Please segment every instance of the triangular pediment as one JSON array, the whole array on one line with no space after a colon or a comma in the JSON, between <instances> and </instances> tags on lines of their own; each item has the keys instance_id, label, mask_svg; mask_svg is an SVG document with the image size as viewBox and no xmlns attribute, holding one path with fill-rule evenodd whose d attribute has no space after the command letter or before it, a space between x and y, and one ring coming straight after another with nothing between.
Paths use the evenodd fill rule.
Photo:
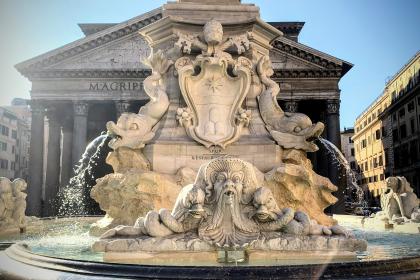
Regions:
<instances>
[{"instance_id":1,"label":"triangular pediment","mask_svg":"<svg viewBox=\"0 0 420 280\"><path fill-rule=\"evenodd\" d=\"M307 70L321 70L324 68L323 67L306 61L302 59L280 52L274 49L270 51L270 58L272 62L272 65L274 69L286 69Z\"/></svg>"},{"instance_id":2,"label":"triangular pediment","mask_svg":"<svg viewBox=\"0 0 420 280\"><path fill-rule=\"evenodd\" d=\"M272 42L273 48L270 53L272 60L274 69L295 70L315 70L338 71L340 72L340 76L342 76L352 68L352 64L307 46L298 42L296 42L285 37L281 37Z\"/></svg>"},{"instance_id":3,"label":"triangular pediment","mask_svg":"<svg viewBox=\"0 0 420 280\"><path fill-rule=\"evenodd\" d=\"M85 70L94 69L99 70L122 69L148 69L148 67L141 62L150 55L150 47L143 37L136 33L120 39L116 41L112 41L106 44L100 46L92 50L79 54L74 57L70 58L49 66L44 69L49 70L55 69L58 70Z\"/></svg>"},{"instance_id":4,"label":"triangular pediment","mask_svg":"<svg viewBox=\"0 0 420 280\"><path fill-rule=\"evenodd\" d=\"M79 69L115 69L144 68L140 61L142 57L147 55L147 50L144 39L138 34L138 30L162 18L162 10L159 8L124 22L117 24L98 32L41 55L18 64L16 67L23 75L29 75L33 72L60 69L66 70ZM136 55L136 59L131 59Z\"/></svg>"}]
</instances>

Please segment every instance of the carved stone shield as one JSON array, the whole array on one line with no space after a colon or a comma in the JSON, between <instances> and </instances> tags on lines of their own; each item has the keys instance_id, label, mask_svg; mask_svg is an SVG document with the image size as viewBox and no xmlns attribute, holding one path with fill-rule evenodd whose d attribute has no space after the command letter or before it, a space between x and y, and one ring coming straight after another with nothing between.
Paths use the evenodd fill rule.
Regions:
<instances>
[{"instance_id":1,"label":"carved stone shield","mask_svg":"<svg viewBox=\"0 0 420 280\"><path fill-rule=\"evenodd\" d=\"M246 111L240 107L249 90L251 79L251 75L249 65L253 65L246 58L242 57L233 63L226 58L222 57L207 57L199 56L194 62L189 63L185 57L180 59L176 64L179 75L179 83L182 94L188 106L188 108L178 110L178 120L186 129L188 135L198 142L208 147L215 146L225 147L239 138L243 126L247 125L249 118ZM231 76L228 72L228 68L230 64L232 67Z\"/></svg>"}]
</instances>

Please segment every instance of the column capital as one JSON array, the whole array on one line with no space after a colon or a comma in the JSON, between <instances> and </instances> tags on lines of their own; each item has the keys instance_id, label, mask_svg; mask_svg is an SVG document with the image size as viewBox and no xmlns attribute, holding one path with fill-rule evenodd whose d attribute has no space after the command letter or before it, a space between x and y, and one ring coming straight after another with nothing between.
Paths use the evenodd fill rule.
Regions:
<instances>
[{"instance_id":1,"label":"column capital","mask_svg":"<svg viewBox=\"0 0 420 280\"><path fill-rule=\"evenodd\" d=\"M75 115L80 116L86 116L88 113L89 106L88 102L82 101L77 101L73 103L74 113Z\"/></svg>"},{"instance_id":2,"label":"column capital","mask_svg":"<svg viewBox=\"0 0 420 280\"><path fill-rule=\"evenodd\" d=\"M327 114L339 114L340 108L340 100L336 99L328 99L330 100L326 100L326 108Z\"/></svg>"},{"instance_id":3,"label":"column capital","mask_svg":"<svg viewBox=\"0 0 420 280\"><path fill-rule=\"evenodd\" d=\"M294 113L298 112L298 102L296 101L287 101L283 104L285 104L285 111L290 113Z\"/></svg>"},{"instance_id":4,"label":"column capital","mask_svg":"<svg viewBox=\"0 0 420 280\"><path fill-rule=\"evenodd\" d=\"M44 103L40 101L35 100L31 100L30 105L31 112L34 114L45 114L45 111L46 107Z\"/></svg>"},{"instance_id":5,"label":"column capital","mask_svg":"<svg viewBox=\"0 0 420 280\"><path fill-rule=\"evenodd\" d=\"M129 112L130 102L125 100L117 100L119 101L115 101L115 104L118 115L119 116L124 113Z\"/></svg>"}]
</instances>

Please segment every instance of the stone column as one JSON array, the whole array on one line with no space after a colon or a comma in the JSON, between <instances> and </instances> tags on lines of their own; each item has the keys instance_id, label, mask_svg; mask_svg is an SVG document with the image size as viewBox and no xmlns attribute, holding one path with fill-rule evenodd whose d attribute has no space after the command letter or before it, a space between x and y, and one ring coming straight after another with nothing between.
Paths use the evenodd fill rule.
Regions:
<instances>
[{"instance_id":1,"label":"stone column","mask_svg":"<svg viewBox=\"0 0 420 280\"><path fill-rule=\"evenodd\" d=\"M44 129L44 125L45 109L42 103L38 102L32 101L31 106L32 115L31 128L30 154L29 163L29 170L28 195L27 215L32 216L40 216L42 209L43 163Z\"/></svg>"},{"instance_id":2,"label":"stone column","mask_svg":"<svg viewBox=\"0 0 420 280\"><path fill-rule=\"evenodd\" d=\"M61 167L61 171L60 186L65 187L69 183L71 176L73 168L72 153L73 123L73 119L69 116L63 121L62 132L62 146Z\"/></svg>"},{"instance_id":3,"label":"stone column","mask_svg":"<svg viewBox=\"0 0 420 280\"><path fill-rule=\"evenodd\" d=\"M48 136L47 157L46 181L45 186L45 200L43 212L43 216L51 216L55 215L55 211L57 202L56 199L59 188L60 180L60 159L61 149L60 145L61 135L61 125L58 120L58 115L59 113L56 107L50 107L47 111L48 124L49 130Z\"/></svg>"},{"instance_id":4,"label":"stone column","mask_svg":"<svg viewBox=\"0 0 420 280\"><path fill-rule=\"evenodd\" d=\"M129 112L130 104L128 101L124 101L120 100L121 101L115 101L116 112L117 114L116 119L118 120L119 117L124 113L125 113Z\"/></svg>"},{"instance_id":5,"label":"stone column","mask_svg":"<svg viewBox=\"0 0 420 280\"><path fill-rule=\"evenodd\" d=\"M340 149L341 149L340 126L339 114L340 106L340 100L332 100L326 100L326 119L327 139ZM333 194L338 198L338 202L331 208L332 213L336 214L340 214L344 213L344 197L345 187L340 180L341 167L337 165L337 161L330 158L329 163L329 179L340 189Z\"/></svg>"},{"instance_id":6,"label":"stone column","mask_svg":"<svg viewBox=\"0 0 420 280\"><path fill-rule=\"evenodd\" d=\"M88 111L89 107L87 102L74 102L74 122L72 147L72 161L73 165L77 164L81 157L86 147L87 141L87 125Z\"/></svg>"},{"instance_id":7,"label":"stone column","mask_svg":"<svg viewBox=\"0 0 420 280\"><path fill-rule=\"evenodd\" d=\"M296 101L286 101L285 104L285 109L284 107L285 112L295 113L298 112L298 102Z\"/></svg>"}]
</instances>

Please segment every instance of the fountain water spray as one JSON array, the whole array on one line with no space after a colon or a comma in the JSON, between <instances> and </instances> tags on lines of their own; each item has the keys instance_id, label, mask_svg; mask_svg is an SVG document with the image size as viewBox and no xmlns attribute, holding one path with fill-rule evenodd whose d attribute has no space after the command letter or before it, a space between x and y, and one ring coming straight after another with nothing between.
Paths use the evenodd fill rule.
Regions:
<instances>
[{"instance_id":1,"label":"fountain water spray","mask_svg":"<svg viewBox=\"0 0 420 280\"><path fill-rule=\"evenodd\" d=\"M356 194L356 204L363 206L363 207L367 207L367 203L364 198L364 192L362 188L357 184L357 180L356 176L354 172L351 168L349 163L338 147L326 139L319 137L318 139L323 145L327 150L330 155L332 155L333 159L336 160L339 165L345 168L346 175L350 177L351 181L351 185L346 188L350 188L350 192Z\"/></svg>"},{"instance_id":2,"label":"fountain water spray","mask_svg":"<svg viewBox=\"0 0 420 280\"><path fill-rule=\"evenodd\" d=\"M108 144L111 138L103 131L99 136L90 142L86 148L74 171L74 175L70 180L69 184L60 190L57 200L58 210L58 216L67 216L100 214L101 211L95 201L90 198L90 190L98 177L95 173L95 169L100 165L101 167L105 166L105 158L109 151ZM111 168L108 173L112 172ZM101 177L106 174L101 174Z\"/></svg>"}]
</instances>

